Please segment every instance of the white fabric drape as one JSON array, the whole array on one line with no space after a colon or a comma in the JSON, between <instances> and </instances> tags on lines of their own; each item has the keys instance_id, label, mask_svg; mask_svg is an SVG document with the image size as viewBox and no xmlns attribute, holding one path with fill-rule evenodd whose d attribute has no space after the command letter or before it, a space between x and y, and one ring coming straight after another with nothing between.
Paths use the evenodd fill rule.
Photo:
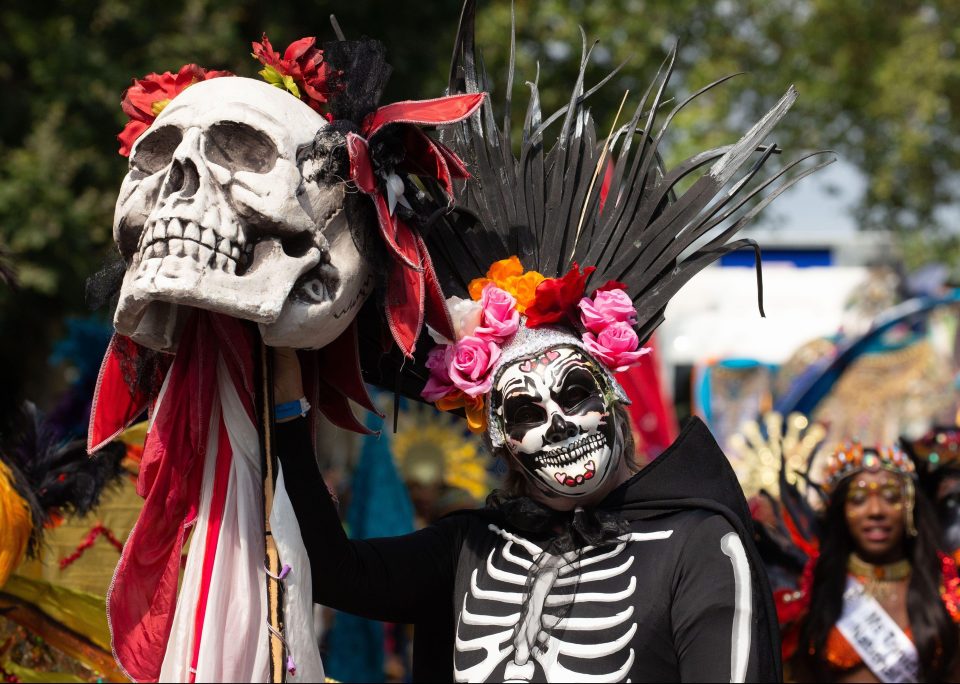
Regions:
<instances>
[{"instance_id":1,"label":"white fabric drape","mask_svg":"<svg viewBox=\"0 0 960 684\"><path fill-rule=\"evenodd\" d=\"M186 682L190 680L196 610L204 560L204 547L214 487L220 418L222 413L233 453L227 492L207 600L196 671L196 681L266 682L269 678L266 581L259 443L257 429L245 411L229 373L221 357L217 371L218 396L213 403L198 519L195 525L172 628L160 676L161 682ZM324 675L314 628L310 566L293 509L283 485L282 471L279 475L270 519L281 562L292 568L284 580L285 639L294 672L287 672L287 681L323 681Z\"/></svg>"}]
</instances>

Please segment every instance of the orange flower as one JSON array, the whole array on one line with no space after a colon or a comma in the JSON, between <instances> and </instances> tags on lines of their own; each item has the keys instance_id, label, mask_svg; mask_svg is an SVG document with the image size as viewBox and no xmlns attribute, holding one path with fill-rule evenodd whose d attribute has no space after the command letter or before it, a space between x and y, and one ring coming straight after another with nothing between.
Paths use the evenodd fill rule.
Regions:
<instances>
[{"instance_id":1,"label":"orange flower","mask_svg":"<svg viewBox=\"0 0 960 684\"><path fill-rule=\"evenodd\" d=\"M468 291L472 300L476 301L480 301L482 297L482 293L486 285L495 282L487 278L478 278L471 281L468 286Z\"/></svg>"},{"instance_id":2,"label":"orange flower","mask_svg":"<svg viewBox=\"0 0 960 684\"><path fill-rule=\"evenodd\" d=\"M485 277L475 279L468 284L468 291L473 301L479 301L482 297L483 290L489 284L493 284L509 293L518 300L517 309L522 315L527 307L533 303L534 295L537 285L545 279L540 273L533 271L524 272L522 264L517 256L512 256L507 259L498 261L491 265Z\"/></svg>"},{"instance_id":3,"label":"orange flower","mask_svg":"<svg viewBox=\"0 0 960 684\"><path fill-rule=\"evenodd\" d=\"M459 390L438 400L435 405L442 411L452 411L461 408L465 410L468 426L471 432L480 433L485 431L487 424L483 396L471 397Z\"/></svg>"},{"instance_id":4,"label":"orange flower","mask_svg":"<svg viewBox=\"0 0 960 684\"><path fill-rule=\"evenodd\" d=\"M500 283L506 283L509 278L519 276L523 274L523 267L518 257L514 255L507 259L498 261L492 264L488 270L487 276L501 287Z\"/></svg>"},{"instance_id":5,"label":"orange flower","mask_svg":"<svg viewBox=\"0 0 960 684\"><path fill-rule=\"evenodd\" d=\"M510 292L517 300L517 309L519 313L524 314L528 306L533 305L537 286L546 279L543 275L535 271L530 271L515 279L512 285Z\"/></svg>"}]
</instances>

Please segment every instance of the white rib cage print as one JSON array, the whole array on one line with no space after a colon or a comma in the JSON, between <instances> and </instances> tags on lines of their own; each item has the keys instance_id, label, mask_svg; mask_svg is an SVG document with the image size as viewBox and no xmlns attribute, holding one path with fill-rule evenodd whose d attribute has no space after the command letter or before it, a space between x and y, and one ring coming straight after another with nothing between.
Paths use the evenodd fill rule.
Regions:
<instances>
[{"instance_id":1,"label":"white rib cage print","mask_svg":"<svg viewBox=\"0 0 960 684\"><path fill-rule=\"evenodd\" d=\"M473 569L468 594L464 596L457 627L454 675L457 682L487 682L502 664L504 681L531 682L539 666L548 682L622 682L634 664L635 652L629 645L638 627L633 618L637 578L630 571L635 557L623 554L629 543L669 539L674 530L623 535L610 545L599 548L588 546L579 551L558 556L544 553L538 545L491 524L488 528L503 540L487 557L484 568ZM571 611L561 609L595 603L596 617L557 617L550 609L560 609L565 616ZM541 553L540 569L530 586L530 600L525 615L521 615L529 575ZM577 661L592 660L593 667L576 668ZM517 590L493 589L493 582L513 588ZM598 659L608 660L599 669L605 673L596 675ZM597 584L606 580L612 580L603 591ZM589 640L602 633L606 640L599 642Z\"/></svg>"}]
</instances>

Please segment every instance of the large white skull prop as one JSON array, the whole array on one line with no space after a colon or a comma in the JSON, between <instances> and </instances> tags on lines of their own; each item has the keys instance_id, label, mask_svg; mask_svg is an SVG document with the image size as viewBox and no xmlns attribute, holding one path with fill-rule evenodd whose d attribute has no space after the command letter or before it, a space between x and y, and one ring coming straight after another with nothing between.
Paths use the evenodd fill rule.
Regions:
<instances>
[{"instance_id":1,"label":"large white skull prop","mask_svg":"<svg viewBox=\"0 0 960 684\"><path fill-rule=\"evenodd\" d=\"M131 149L129 171L122 185L115 212L114 237L127 266L115 319L116 330L146 346L162 350L174 350L188 307L197 307L257 322L267 345L318 348L332 341L346 328L373 287L372 275L362 249L366 226L349 226L345 183L304 178L302 152L329 123L297 98L264 82L238 77L221 77L193 85L172 100Z\"/></svg>"},{"instance_id":2,"label":"large white skull prop","mask_svg":"<svg viewBox=\"0 0 960 684\"><path fill-rule=\"evenodd\" d=\"M492 411L505 437L505 446L538 489L548 496L581 497L596 491L611 473L616 471L622 452L612 390L606 390L607 380L596 362L578 348L559 346L520 358L504 366L497 377L491 395Z\"/></svg>"}]
</instances>

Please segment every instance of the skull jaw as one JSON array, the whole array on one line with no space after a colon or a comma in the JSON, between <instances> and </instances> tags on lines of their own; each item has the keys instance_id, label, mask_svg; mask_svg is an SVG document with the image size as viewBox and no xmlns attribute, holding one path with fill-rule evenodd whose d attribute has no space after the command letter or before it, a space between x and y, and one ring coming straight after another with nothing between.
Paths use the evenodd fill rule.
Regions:
<instances>
[{"instance_id":1,"label":"skull jaw","mask_svg":"<svg viewBox=\"0 0 960 684\"><path fill-rule=\"evenodd\" d=\"M303 257L287 257L278 240L267 240L257 245L253 260L254 266L241 277L214 269L198 269L197 262L188 257L170 255L133 264L125 276L114 321L117 331L144 346L160 351L175 351L187 308L193 307L263 324L270 324L277 320L291 291L299 277L320 263L321 251L312 247Z\"/></svg>"},{"instance_id":2,"label":"skull jaw","mask_svg":"<svg viewBox=\"0 0 960 684\"><path fill-rule=\"evenodd\" d=\"M355 241L348 226L346 212L339 212L327 227L324 237L329 237L329 265L335 265L336 275L334 283L323 283L320 274L327 266L312 270L298 282L295 294L287 299L277 321L260 325L261 334L267 346L315 349L325 346L341 335L355 318L360 308L376 287L376 280L370 261ZM322 296L310 295L318 289L311 285L319 285L324 292Z\"/></svg>"},{"instance_id":3,"label":"skull jaw","mask_svg":"<svg viewBox=\"0 0 960 684\"><path fill-rule=\"evenodd\" d=\"M611 445L604 443L601 447L585 454L574 462L563 466L541 465L530 474L542 485L551 490L553 494L565 497L581 497L591 494L602 486L611 472L614 460Z\"/></svg>"},{"instance_id":4,"label":"skull jaw","mask_svg":"<svg viewBox=\"0 0 960 684\"><path fill-rule=\"evenodd\" d=\"M297 301L289 298L276 322L259 326L264 343L269 346L305 349L319 349L329 344L342 334L353 321L358 311L374 289L375 279L369 269L364 268L363 272L343 279L348 284L335 299L318 303Z\"/></svg>"}]
</instances>

